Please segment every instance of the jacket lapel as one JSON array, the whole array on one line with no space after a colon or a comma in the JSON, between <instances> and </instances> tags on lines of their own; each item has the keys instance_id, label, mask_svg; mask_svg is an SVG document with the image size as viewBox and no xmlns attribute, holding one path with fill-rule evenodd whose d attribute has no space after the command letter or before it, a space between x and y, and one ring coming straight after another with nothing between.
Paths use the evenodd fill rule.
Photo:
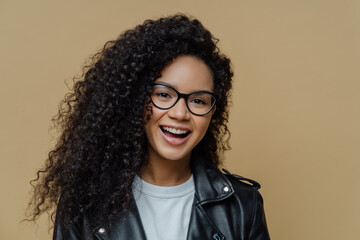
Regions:
<instances>
[{"instance_id":1,"label":"jacket lapel","mask_svg":"<svg viewBox=\"0 0 360 240\"><path fill-rule=\"evenodd\" d=\"M218 169L213 167L202 160L202 159L198 157L192 159L192 168L195 186L195 197L189 224L187 240L204 239L222 240L226 238L217 227L212 219L207 214L205 209L207 204L223 201L235 193L232 184L228 180Z\"/></svg>"},{"instance_id":2,"label":"jacket lapel","mask_svg":"<svg viewBox=\"0 0 360 240\"><path fill-rule=\"evenodd\" d=\"M98 239L105 240L116 240L123 239L142 240L146 240L146 237L142 222L134 199L132 199L127 209L128 211L110 228L113 229L109 232L104 234L97 232L96 234Z\"/></svg>"},{"instance_id":3,"label":"jacket lapel","mask_svg":"<svg viewBox=\"0 0 360 240\"><path fill-rule=\"evenodd\" d=\"M209 239L213 239L218 240L225 239L225 237L220 231L213 223L212 221L207 215L202 207L200 203L195 203L193 207L190 219L188 232L187 236L187 240ZM198 202L196 198L195 200L197 202Z\"/></svg>"}]
</instances>

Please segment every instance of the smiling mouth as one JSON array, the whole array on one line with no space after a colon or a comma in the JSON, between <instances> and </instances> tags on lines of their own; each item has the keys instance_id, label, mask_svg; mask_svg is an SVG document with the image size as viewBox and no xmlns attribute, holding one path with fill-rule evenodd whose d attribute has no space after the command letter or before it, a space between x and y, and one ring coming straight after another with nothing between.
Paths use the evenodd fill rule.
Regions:
<instances>
[{"instance_id":1,"label":"smiling mouth","mask_svg":"<svg viewBox=\"0 0 360 240\"><path fill-rule=\"evenodd\" d=\"M183 129L178 129L169 127L161 126L160 128L161 130L164 134L165 135L169 137L176 138L184 138L188 136L191 132L191 131Z\"/></svg>"}]
</instances>

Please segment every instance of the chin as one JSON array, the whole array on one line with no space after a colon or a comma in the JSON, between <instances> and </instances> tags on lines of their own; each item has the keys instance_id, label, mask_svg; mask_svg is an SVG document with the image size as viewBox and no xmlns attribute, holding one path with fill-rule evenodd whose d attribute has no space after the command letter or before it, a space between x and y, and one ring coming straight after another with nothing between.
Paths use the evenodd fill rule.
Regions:
<instances>
[{"instance_id":1,"label":"chin","mask_svg":"<svg viewBox=\"0 0 360 240\"><path fill-rule=\"evenodd\" d=\"M184 160L191 157L191 152L184 153L180 153L177 151L165 151L160 155L165 159L167 159L171 161L179 161Z\"/></svg>"}]
</instances>

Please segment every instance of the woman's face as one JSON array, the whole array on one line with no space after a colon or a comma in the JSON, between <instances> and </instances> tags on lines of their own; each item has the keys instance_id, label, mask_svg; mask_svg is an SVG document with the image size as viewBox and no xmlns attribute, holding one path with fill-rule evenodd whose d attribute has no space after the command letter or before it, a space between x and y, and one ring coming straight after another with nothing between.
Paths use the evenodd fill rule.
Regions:
<instances>
[{"instance_id":1,"label":"woman's face","mask_svg":"<svg viewBox=\"0 0 360 240\"><path fill-rule=\"evenodd\" d=\"M160 109L152 105L152 114L150 119L145 126L145 130L148 141L148 145L150 162L152 158L160 158L170 160L189 160L192 150L201 140L204 136L208 128L212 116L216 108L214 108L207 114L200 117L189 112L184 98L180 98L179 100L172 108L165 110ZM154 82L165 84L174 88L179 92L188 94L197 91L204 91L213 92L213 76L209 67L201 60L192 56L187 55L178 57L161 72L162 76ZM149 113L145 111L145 116Z\"/></svg>"}]
</instances>

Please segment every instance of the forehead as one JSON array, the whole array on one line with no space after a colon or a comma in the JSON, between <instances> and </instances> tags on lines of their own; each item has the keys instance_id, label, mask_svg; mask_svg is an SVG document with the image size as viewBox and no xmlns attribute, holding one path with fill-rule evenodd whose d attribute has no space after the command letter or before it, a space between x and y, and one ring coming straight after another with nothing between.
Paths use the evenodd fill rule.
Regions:
<instances>
[{"instance_id":1,"label":"forehead","mask_svg":"<svg viewBox=\"0 0 360 240\"><path fill-rule=\"evenodd\" d=\"M186 55L184 56L180 56L176 58L166 67L161 71L162 76L154 82L159 82L167 84L173 87L179 91L184 93L202 90L208 91L212 92L214 87L213 74L211 70L201 59L191 56Z\"/></svg>"}]
</instances>

